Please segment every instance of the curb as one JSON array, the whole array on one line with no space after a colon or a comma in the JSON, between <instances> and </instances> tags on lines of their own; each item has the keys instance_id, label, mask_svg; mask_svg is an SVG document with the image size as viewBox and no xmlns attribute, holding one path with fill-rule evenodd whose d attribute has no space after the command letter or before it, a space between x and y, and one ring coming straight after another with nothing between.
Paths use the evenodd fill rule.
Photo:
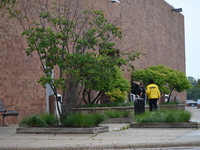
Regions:
<instances>
[{"instance_id":1,"label":"curb","mask_svg":"<svg viewBox=\"0 0 200 150\"><path fill-rule=\"evenodd\" d=\"M52 128L48 127L50 128L42 127L20 127L16 129L16 134L96 134L105 132L109 132L109 127L107 126L101 126L99 127L89 127L85 128L87 127L81 128L71 128L67 127L57 128L56 127Z\"/></svg>"},{"instance_id":2,"label":"curb","mask_svg":"<svg viewBox=\"0 0 200 150\"><path fill-rule=\"evenodd\" d=\"M133 122L130 124L130 128L200 128L200 124L197 122L192 122L176 123L139 123Z\"/></svg>"},{"instance_id":3,"label":"curb","mask_svg":"<svg viewBox=\"0 0 200 150\"><path fill-rule=\"evenodd\" d=\"M0 148L0 150L61 150L65 149L70 150L97 150L110 149L114 150L115 149L119 150L120 149L144 149L149 148L147 149L154 148L170 148L168 149L175 147L184 148L188 147L187 148L191 147L191 148L195 147L199 147L200 146L200 142L198 141L194 141L192 142L170 142L152 143L144 143L126 144L113 144L101 146L97 145L98 146L73 146L55 147L30 147L10 147Z\"/></svg>"}]
</instances>

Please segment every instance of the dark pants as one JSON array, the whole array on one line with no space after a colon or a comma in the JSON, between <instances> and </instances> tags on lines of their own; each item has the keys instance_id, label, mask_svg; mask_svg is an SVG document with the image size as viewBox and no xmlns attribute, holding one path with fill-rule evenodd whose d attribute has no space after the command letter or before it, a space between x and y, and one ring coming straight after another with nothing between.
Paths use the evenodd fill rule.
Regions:
<instances>
[{"instance_id":1,"label":"dark pants","mask_svg":"<svg viewBox=\"0 0 200 150\"><path fill-rule=\"evenodd\" d=\"M158 108L157 103L158 99L149 99L149 111L157 110L157 106Z\"/></svg>"}]
</instances>

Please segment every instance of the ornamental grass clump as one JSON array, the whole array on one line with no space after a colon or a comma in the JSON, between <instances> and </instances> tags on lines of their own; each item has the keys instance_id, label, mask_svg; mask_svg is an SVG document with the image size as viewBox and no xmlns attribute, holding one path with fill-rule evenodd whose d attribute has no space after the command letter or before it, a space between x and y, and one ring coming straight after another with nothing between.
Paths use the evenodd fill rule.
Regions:
<instances>
[{"instance_id":1,"label":"ornamental grass clump","mask_svg":"<svg viewBox=\"0 0 200 150\"><path fill-rule=\"evenodd\" d=\"M128 117L130 115L130 111L119 111L111 110L107 110L109 111L105 111L104 114L109 118L115 118L124 117Z\"/></svg>"},{"instance_id":2,"label":"ornamental grass clump","mask_svg":"<svg viewBox=\"0 0 200 150\"><path fill-rule=\"evenodd\" d=\"M48 114L40 114L38 115L28 116L23 118L20 124L20 126L36 127L44 127L52 125L55 125L56 123L56 117L54 115Z\"/></svg>"},{"instance_id":3,"label":"ornamental grass clump","mask_svg":"<svg viewBox=\"0 0 200 150\"><path fill-rule=\"evenodd\" d=\"M42 115L38 115L49 125L55 125L57 122L56 116L51 114L40 114Z\"/></svg>"},{"instance_id":4,"label":"ornamental grass clump","mask_svg":"<svg viewBox=\"0 0 200 150\"><path fill-rule=\"evenodd\" d=\"M73 113L69 114L63 119L62 119L61 123L63 126L74 127L92 127L97 126L107 118L106 115L102 114L93 113L91 114L83 113L77 112L79 113Z\"/></svg>"},{"instance_id":5,"label":"ornamental grass clump","mask_svg":"<svg viewBox=\"0 0 200 150\"><path fill-rule=\"evenodd\" d=\"M24 127L22 126L35 127L45 127L49 125L41 118L41 117L37 115L32 115L34 116L30 116L23 118L20 124L20 126L21 126Z\"/></svg>"},{"instance_id":6,"label":"ornamental grass clump","mask_svg":"<svg viewBox=\"0 0 200 150\"><path fill-rule=\"evenodd\" d=\"M183 110L178 110L172 109L174 110L170 109L168 110L166 109L160 109L162 110L158 110L154 112L146 112L142 114L138 115L135 116L135 121L141 123L176 123L185 122L189 122L189 121L191 117L191 112Z\"/></svg>"}]
</instances>

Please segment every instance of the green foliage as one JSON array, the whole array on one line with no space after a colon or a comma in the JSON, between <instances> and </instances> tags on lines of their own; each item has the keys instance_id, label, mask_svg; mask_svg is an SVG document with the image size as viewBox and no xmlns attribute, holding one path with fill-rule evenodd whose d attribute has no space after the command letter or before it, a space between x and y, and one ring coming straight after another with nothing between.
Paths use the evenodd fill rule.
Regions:
<instances>
[{"instance_id":1,"label":"green foliage","mask_svg":"<svg viewBox=\"0 0 200 150\"><path fill-rule=\"evenodd\" d=\"M109 118L115 118L124 117L128 117L130 115L130 111L121 111L111 110L107 110L109 111L105 111L104 114Z\"/></svg>"},{"instance_id":2,"label":"green foliage","mask_svg":"<svg viewBox=\"0 0 200 150\"><path fill-rule=\"evenodd\" d=\"M124 102L127 98L127 91L131 90L130 89L130 84L128 80L123 77L123 73L119 67L116 67L116 73L110 85L114 88L110 89L112 90L105 93L111 98L109 100L113 102Z\"/></svg>"},{"instance_id":3,"label":"green foliage","mask_svg":"<svg viewBox=\"0 0 200 150\"><path fill-rule=\"evenodd\" d=\"M146 69L142 69L140 70L134 71L132 75L134 81L138 81L142 80L145 84L145 85L149 85L148 84L149 79L154 79L155 83L156 84L158 85L161 92L165 94L171 93L174 89L175 90L178 92L182 92L190 88L190 85L184 73L166 67L161 65L157 65L159 66L152 66Z\"/></svg>"},{"instance_id":4,"label":"green foliage","mask_svg":"<svg viewBox=\"0 0 200 150\"><path fill-rule=\"evenodd\" d=\"M197 101L195 100L200 99L200 91L199 93L200 89L200 88L192 86L191 88L187 90L187 99L190 100L194 100Z\"/></svg>"},{"instance_id":5,"label":"green foliage","mask_svg":"<svg viewBox=\"0 0 200 150\"><path fill-rule=\"evenodd\" d=\"M199 81L194 78L194 77L188 76L187 78L190 83L191 84L195 86L195 84L196 86L198 82Z\"/></svg>"},{"instance_id":6,"label":"green foliage","mask_svg":"<svg viewBox=\"0 0 200 150\"><path fill-rule=\"evenodd\" d=\"M191 116L191 112L183 110L179 110L175 109L174 110L160 109L162 110L158 110L152 113L153 112L146 112L140 115L138 115L135 117L135 121L141 123L171 123L188 122L190 120Z\"/></svg>"},{"instance_id":7,"label":"green foliage","mask_svg":"<svg viewBox=\"0 0 200 150\"><path fill-rule=\"evenodd\" d=\"M90 100L92 97L90 91L100 92L96 96L100 96L109 91L113 91L113 89L120 89L124 94L124 91L128 91L127 81L119 74L116 68L127 64L128 62L139 58L140 53L130 51L122 54L115 46L114 39L122 37L122 29L115 25L105 18L103 10L97 10L90 8L84 11L75 8L79 7L79 2L71 4L67 2L62 4L61 3L45 1L45 3L36 1L36 3L41 6L36 7L38 8L32 7L31 3L19 4L19 9L10 8L8 9L11 17L16 17L24 30L21 34L27 38L28 47L26 50L27 55L31 55L34 51L38 54L41 64L42 71L44 72L44 76L39 79L39 83L45 87L48 83L56 96L57 92L61 88L63 99L71 103L68 105L62 106L64 109L63 113L70 113L72 110L72 103L75 104L80 98L74 94L79 93L83 101L85 100L85 95L87 95ZM55 78L52 75L56 66L58 71ZM32 12L39 12L33 16L36 18L31 18ZM100 99L97 97L91 102L93 103ZM127 59L122 58L125 54ZM80 93L84 90L86 93ZM86 88L83 90L79 87Z\"/></svg>"},{"instance_id":8,"label":"green foliage","mask_svg":"<svg viewBox=\"0 0 200 150\"><path fill-rule=\"evenodd\" d=\"M93 114L81 113L82 112L68 114L62 121L62 125L70 127L89 127L96 126L107 119L108 118L113 118L124 117L128 117L130 115L130 111L106 111L103 113L91 113Z\"/></svg>"},{"instance_id":9,"label":"green foliage","mask_svg":"<svg viewBox=\"0 0 200 150\"><path fill-rule=\"evenodd\" d=\"M55 125L56 123L56 117L54 115L48 114L39 114L41 115L36 115L24 117L21 122L20 125L21 126L36 127L43 127L51 125Z\"/></svg>"},{"instance_id":10,"label":"green foliage","mask_svg":"<svg viewBox=\"0 0 200 150\"><path fill-rule=\"evenodd\" d=\"M110 118L119 118L121 116L121 112L119 111L109 110L104 112L106 115L107 116Z\"/></svg>"},{"instance_id":11,"label":"green foliage","mask_svg":"<svg viewBox=\"0 0 200 150\"><path fill-rule=\"evenodd\" d=\"M122 91L119 89L114 89L110 92L106 92L106 94L110 97L109 100L113 102L113 101L118 102L124 102L127 98L127 92L126 91Z\"/></svg>"},{"instance_id":12,"label":"green foliage","mask_svg":"<svg viewBox=\"0 0 200 150\"><path fill-rule=\"evenodd\" d=\"M130 116L130 111L107 111L104 113L91 113L91 114L79 112L77 113L72 113L68 114L64 117L61 120L61 124L62 126L73 127L92 127L96 126L107 119L108 118L128 117ZM20 126L37 127L42 127L51 126L56 124L56 119L54 115L46 114L39 114L41 115L36 115L24 117L21 122L20 125Z\"/></svg>"},{"instance_id":13,"label":"green foliage","mask_svg":"<svg viewBox=\"0 0 200 150\"><path fill-rule=\"evenodd\" d=\"M91 113L93 114L79 113L70 113L72 114L68 114L61 122L62 122L62 125L70 127L91 127L96 126L107 118L106 117L104 114Z\"/></svg>"},{"instance_id":14,"label":"green foliage","mask_svg":"<svg viewBox=\"0 0 200 150\"><path fill-rule=\"evenodd\" d=\"M195 100L200 99L200 91L199 93L200 89L200 83L199 85L200 81L199 79L197 80L192 77L188 76L190 77L187 78L191 85L191 88L187 90L187 99L190 100Z\"/></svg>"},{"instance_id":15,"label":"green foliage","mask_svg":"<svg viewBox=\"0 0 200 150\"><path fill-rule=\"evenodd\" d=\"M73 29L75 26L73 20L66 20L64 14L60 12L58 16L54 17L53 13L59 13L57 12L44 12L40 14L40 18L46 19L49 24L54 24L55 27L62 26L62 30L57 30L55 31L51 28L47 28L41 27L34 22L33 22L36 26L26 30L21 35L26 35L29 47L27 50L27 54L30 55L34 51L38 51L41 60L46 68L44 67L46 76L40 78L39 82L44 86L48 83L60 89L67 90L64 81L68 79L62 77L58 79L51 79L52 70L57 64L63 72L74 77L74 82L78 82L81 81L81 84L85 85L85 89L90 89L98 91L102 90L107 91L111 89L112 85L109 84L108 81L113 81L113 77L115 72L115 65L121 64L125 64L125 60L121 58L113 57L108 56L108 54L117 51L112 47L116 44L107 42L108 37L112 35L116 37L121 38L121 30L114 25L109 23L104 17L104 12L100 10L89 9L89 10L84 11L85 16L91 19L84 19L90 27L89 29L84 31L84 33L80 33L81 29L77 31ZM100 45L99 50L100 48L101 55L98 54L99 51L95 53L91 52L90 49L95 50L97 49L95 47ZM74 48L70 51L66 50L70 44L74 44ZM66 39L68 41L74 41L74 43L65 43ZM83 22L84 17L76 22ZM74 40L71 39L78 39Z\"/></svg>"},{"instance_id":16,"label":"green foliage","mask_svg":"<svg viewBox=\"0 0 200 150\"><path fill-rule=\"evenodd\" d=\"M37 115L32 115L34 116L31 116L23 118L20 124L20 126L36 127L44 127L48 125L41 117Z\"/></svg>"},{"instance_id":17,"label":"green foliage","mask_svg":"<svg viewBox=\"0 0 200 150\"><path fill-rule=\"evenodd\" d=\"M57 122L55 115L49 114L40 114L42 115L38 115L49 125L55 125Z\"/></svg>"},{"instance_id":18,"label":"green foliage","mask_svg":"<svg viewBox=\"0 0 200 150\"><path fill-rule=\"evenodd\" d=\"M85 62L81 62L82 66L83 65L79 70L80 74L81 84L83 84L85 85L85 89L91 89L97 91L103 91L101 92L109 91L116 87L123 88L123 90L127 90L129 88L127 82L119 71L118 67L114 66L117 64L116 59L115 59L111 57L103 56L99 56L99 58L97 60L96 57L89 57L85 58ZM76 60L83 61L83 59L73 59ZM121 83L120 85L119 81L123 81L125 83ZM73 63L76 64L80 62L78 62ZM84 57L86 56L81 56Z\"/></svg>"},{"instance_id":19,"label":"green foliage","mask_svg":"<svg viewBox=\"0 0 200 150\"><path fill-rule=\"evenodd\" d=\"M168 102L166 103L162 103L158 105L176 105L181 103L177 102Z\"/></svg>"}]
</instances>

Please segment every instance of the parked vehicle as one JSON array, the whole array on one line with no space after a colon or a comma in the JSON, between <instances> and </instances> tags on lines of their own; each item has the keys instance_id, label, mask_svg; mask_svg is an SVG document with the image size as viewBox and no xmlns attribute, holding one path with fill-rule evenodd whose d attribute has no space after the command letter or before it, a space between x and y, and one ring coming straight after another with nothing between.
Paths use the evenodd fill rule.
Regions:
<instances>
[{"instance_id":1,"label":"parked vehicle","mask_svg":"<svg viewBox=\"0 0 200 150\"><path fill-rule=\"evenodd\" d=\"M200 104L200 99L197 99L197 102L199 106Z\"/></svg>"},{"instance_id":2,"label":"parked vehicle","mask_svg":"<svg viewBox=\"0 0 200 150\"><path fill-rule=\"evenodd\" d=\"M186 103L187 106L198 106L198 103L196 101L192 100L187 100Z\"/></svg>"}]
</instances>

